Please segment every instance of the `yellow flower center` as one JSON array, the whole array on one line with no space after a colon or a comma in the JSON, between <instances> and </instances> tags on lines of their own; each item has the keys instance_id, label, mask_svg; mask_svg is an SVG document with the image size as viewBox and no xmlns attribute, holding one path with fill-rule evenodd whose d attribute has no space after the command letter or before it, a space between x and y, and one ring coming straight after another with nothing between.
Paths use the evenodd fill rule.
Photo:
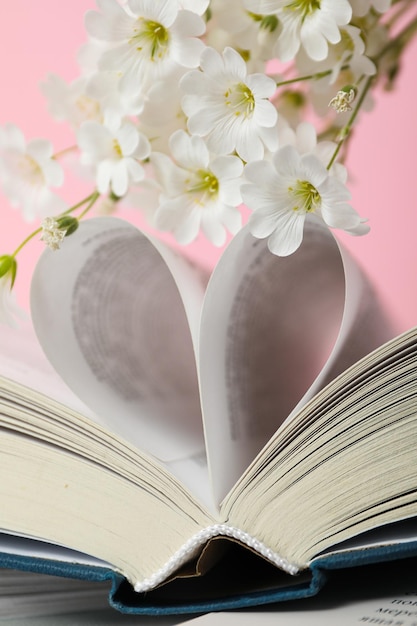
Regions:
<instances>
[{"instance_id":1,"label":"yellow flower center","mask_svg":"<svg viewBox=\"0 0 417 626\"><path fill-rule=\"evenodd\" d=\"M27 154L20 157L17 162L17 167L21 176L28 182L32 185L44 184L45 180L41 167L39 165L30 155Z\"/></svg>"},{"instance_id":2,"label":"yellow flower center","mask_svg":"<svg viewBox=\"0 0 417 626\"><path fill-rule=\"evenodd\" d=\"M143 52L147 54L150 60L155 61L159 61L165 56L168 51L170 39L169 31L163 25L156 21L143 18L139 18L132 37L128 42L135 45L138 52Z\"/></svg>"},{"instance_id":3,"label":"yellow flower center","mask_svg":"<svg viewBox=\"0 0 417 626\"><path fill-rule=\"evenodd\" d=\"M185 181L188 183L187 192L196 196L196 202L204 206L208 201L212 200L217 196L219 189L219 182L216 176L210 171L201 169L193 173L193 180Z\"/></svg>"},{"instance_id":4,"label":"yellow flower center","mask_svg":"<svg viewBox=\"0 0 417 626\"><path fill-rule=\"evenodd\" d=\"M117 139L113 139L113 146L112 144L114 155L118 158L122 158L123 156L122 150L120 145Z\"/></svg>"},{"instance_id":5,"label":"yellow flower center","mask_svg":"<svg viewBox=\"0 0 417 626\"><path fill-rule=\"evenodd\" d=\"M317 10L320 10L321 6L321 0L293 0L287 4L284 8L288 10L294 11L300 13L303 19L310 14Z\"/></svg>"},{"instance_id":6,"label":"yellow flower center","mask_svg":"<svg viewBox=\"0 0 417 626\"><path fill-rule=\"evenodd\" d=\"M297 181L294 187L287 187L290 195L294 201L294 205L291 207L293 211L308 213L315 212L321 203L321 197L318 191L310 182L298 180Z\"/></svg>"},{"instance_id":7,"label":"yellow flower center","mask_svg":"<svg viewBox=\"0 0 417 626\"><path fill-rule=\"evenodd\" d=\"M78 97L75 103L76 106L82 115L84 119L93 120L97 120L102 121L101 108L99 102L88 96L83 94Z\"/></svg>"},{"instance_id":8,"label":"yellow flower center","mask_svg":"<svg viewBox=\"0 0 417 626\"><path fill-rule=\"evenodd\" d=\"M274 15L263 15L251 12L252 11L246 11L247 15L255 22L259 24L260 28L266 30L270 32L274 32L277 28L279 24L278 18Z\"/></svg>"},{"instance_id":9,"label":"yellow flower center","mask_svg":"<svg viewBox=\"0 0 417 626\"><path fill-rule=\"evenodd\" d=\"M230 109L235 116L240 116L249 117L252 115L255 108L255 98L249 87L243 83L238 83L228 89L224 94L226 107Z\"/></svg>"},{"instance_id":10,"label":"yellow flower center","mask_svg":"<svg viewBox=\"0 0 417 626\"><path fill-rule=\"evenodd\" d=\"M346 51L353 53L355 49L355 48L354 42L351 36L346 30L347 29L341 29L340 31L341 37L341 41L338 47L340 47L341 50Z\"/></svg>"}]
</instances>

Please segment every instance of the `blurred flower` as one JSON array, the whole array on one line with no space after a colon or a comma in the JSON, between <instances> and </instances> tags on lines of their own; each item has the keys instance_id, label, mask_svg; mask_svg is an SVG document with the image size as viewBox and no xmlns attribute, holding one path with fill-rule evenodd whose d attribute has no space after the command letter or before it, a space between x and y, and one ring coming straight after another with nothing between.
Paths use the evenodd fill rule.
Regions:
<instances>
[{"instance_id":1,"label":"blurred flower","mask_svg":"<svg viewBox=\"0 0 417 626\"><path fill-rule=\"evenodd\" d=\"M0 256L0 322L16 328L18 319L26 319L26 314L24 310L20 308L16 302L15 295L12 290L17 270L17 264L14 257L7 255Z\"/></svg>"},{"instance_id":2,"label":"blurred flower","mask_svg":"<svg viewBox=\"0 0 417 626\"><path fill-rule=\"evenodd\" d=\"M49 111L54 118L60 121L67 121L75 130L79 127L83 121L90 120L103 121L103 112L99 101L86 94L86 88L88 80L86 77L80 77L68 85L62 78L54 74L50 74L45 82L41 86L42 91L48 101Z\"/></svg>"},{"instance_id":3,"label":"blurred flower","mask_svg":"<svg viewBox=\"0 0 417 626\"><path fill-rule=\"evenodd\" d=\"M322 61L313 61L302 49L297 56L297 67L300 72L308 74L312 72L323 73L330 69L328 75L313 81L312 85L313 91L323 91L331 85L335 84L341 74L348 68L350 79L350 83L354 83L359 80L362 76L370 76L376 74L376 68L375 64L365 53L366 49L362 31L357 27L351 25L347 25L340 29L341 37L339 42L329 46L327 58Z\"/></svg>"},{"instance_id":4,"label":"blurred flower","mask_svg":"<svg viewBox=\"0 0 417 626\"><path fill-rule=\"evenodd\" d=\"M139 118L138 128L148 139L154 151L169 153L169 140L171 135L177 130L181 129L185 130L187 126L187 119L181 107L181 99L183 95L179 87L179 82L184 74L183 70L180 68L165 79L160 81L156 81L150 89L148 93L146 104ZM169 98L166 97L168 92Z\"/></svg>"},{"instance_id":5,"label":"blurred flower","mask_svg":"<svg viewBox=\"0 0 417 626\"><path fill-rule=\"evenodd\" d=\"M203 15L208 8L211 0L177 0L178 6L179 8L188 10L193 12L199 15Z\"/></svg>"},{"instance_id":6,"label":"blurred flower","mask_svg":"<svg viewBox=\"0 0 417 626\"><path fill-rule=\"evenodd\" d=\"M236 49L244 58L250 71L264 71L266 62L274 56L273 50L277 35L278 20L271 21L271 16L263 17L252 13L246 9L242 0L211 0L210 4L211 18L207 24L206 43L220 52L227 46Z\"/></svg>"},{"instance_id":7,"label":"blurred flower","mask_svg":"<svg viewBox=\"0 0 417 626\"><path fill-rule=\"evenodd\" d=\"M27 143L21 130L13 124L0 128L0 176L2 187L12 206L20 208L25 219L29 221L35 219L35 217L62 212L66 207L65 202L57 195L51 191L49 187L57 187L62 185L64 178L63 170L54 157L52 144L48 141L43 139L34 139Z\"/></svg>"},{"instance_id":8,"label":"blurred flower","mask_svg":"<svg viewBox=\"0 0 417 626\"><path fill-rule=\"evenodd\" d=\"M352 7L353 13L356 17L360 17L364 16L368 13L373 9L380 13L384 13L390 8L391 4L391 0L350 0Z\"/></svg>"},{"instance_id":9,"label":"blurred flower","mask_svg":"<svg viewBox=\"0 0 417 626\"><path fill-rule=\"evenodd\" d=\"M97 188L100 193L111 191L119 197L125 195L131 182L138 182L144 178L145 172L140 161L147 158L150 153L150 146L148 141L136 128L131 122L126 121L119 127L113 129L94 121L87 121L82 124L78 132L78 144L81 151L81 160L83 164L95 166Z\"/></svg>"}]
</instances>

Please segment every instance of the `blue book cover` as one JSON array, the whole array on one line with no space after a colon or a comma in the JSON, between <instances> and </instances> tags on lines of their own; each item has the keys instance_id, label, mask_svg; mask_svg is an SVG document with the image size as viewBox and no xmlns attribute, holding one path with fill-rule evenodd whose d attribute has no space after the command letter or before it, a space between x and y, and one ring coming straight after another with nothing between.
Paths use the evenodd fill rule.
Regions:
<instances>
[{"instance_id":1,"label":"blue book cover","mask_svg":"<svg viewBox=\"0 0 417 626\"><path fill-rule=\"evenodd\" d=\"M267 577L271 572L256 566L257 557L250 556L237 563L232 554L231 562L218 565L205 581L203 576L199 579L181 579L153 591L145 593L136 593L123 577L108 567L65 562L8 553L0 553L0 567L96 582L109 581L108 601L110 606L123 613L150 615L194 614L268 606L270 610L278 603L300 600L302 606L302 600L316 595L324 588L335 572L352 572L351 576L364 576L364 572L374 572L369 566L378 566L378 575L392 576L390 567L393 562L401 572L414 570L417 562L417 540L402 543L341 552L320 556L313 560L310 567L299 576L292 577L283 575L274 588L274 576L267 582ZM242 566L253 568L242 577L237 568ZM244 589L239 590L240 583Z\"/></svg>"}]
</instances>

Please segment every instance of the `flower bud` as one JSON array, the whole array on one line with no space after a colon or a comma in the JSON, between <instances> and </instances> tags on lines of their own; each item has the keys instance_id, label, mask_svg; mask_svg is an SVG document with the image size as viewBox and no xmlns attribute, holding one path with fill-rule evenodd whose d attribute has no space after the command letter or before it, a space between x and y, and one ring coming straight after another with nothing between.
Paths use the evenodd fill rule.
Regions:
<instances>
[{"instance_id":1,"label":"flower bud","mask_svg":"<svg viewBox=\"0 0 417 626\"><path fill-rule=\"evenodd\" d=\"M13 256L9 255L2 255L0 258L0 279L10 273L10 288L12 288L14 284L17 270L17 264L16 260Z\"/></svg>"},{"instance_id":2,"label":"flower bud","mask_svg":"<svg viewBox=\"0 0 417 626\"><path fill-rule=\"evenodd\" d=\"M56 218L50 217L45 218L42 223L42 233L41 240L45 242L48 247L53 250L58 250L63 239L73 233L78 227L78 219L68 215Z\"/></svg>"},{"instance_id":3,"label":"flower bud","mask_svg":"<svg viewBox=\"0 0 417 626\"><path fill-rule=\"evenodd\" d=\"M65 230L65 236L69 236L76 231L79 225L79 220L76 218L70 215L61 217L56 220L59 230Z\"/></svg>"},{"instance_id":4,"label":"flower bud","mask_svg":"<svg viewBox=\"0 0 417 626\"><path fill-rule=\"evenodd\" d=\"M337 113L341 113L352 110L350 105L354 100L356 96L357 90L354 86L350 85L345 85L342 89L338 91L336 95L329 103L329 107L332 107Z\"/></svg>"},{"instance_id":5,"label":"flower bud","mask_svg":"<svg viewBox=\"0 0 417 626\"><path fill-rule=\"evenodd\" d=\"M279 22L278 18L274 15L268 15L263 17L260 23L261 29L263 29L267 30L272 33L276 30L279 24Z\"/></svg>"}]
</instances>

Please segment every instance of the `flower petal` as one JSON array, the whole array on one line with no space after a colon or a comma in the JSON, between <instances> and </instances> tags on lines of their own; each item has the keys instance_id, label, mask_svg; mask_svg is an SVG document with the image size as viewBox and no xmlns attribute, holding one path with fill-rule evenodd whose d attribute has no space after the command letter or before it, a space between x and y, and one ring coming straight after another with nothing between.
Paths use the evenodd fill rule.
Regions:
<instances>
[{"instance_id":1,"label":"flower petal","mask_svg":"<svg viewBox=\"0 0 417 626\"><path fill-rule=\"evenodd\" d=\"M277 223L276 228L268 240L268 249L274 254L285 257L291 255L298 249L302 242L303 236L303 231L305 219L305 214L297 214L293 212L291 213L284 213L280 214L279 219Z\"/></svg>"}]
</instances>

